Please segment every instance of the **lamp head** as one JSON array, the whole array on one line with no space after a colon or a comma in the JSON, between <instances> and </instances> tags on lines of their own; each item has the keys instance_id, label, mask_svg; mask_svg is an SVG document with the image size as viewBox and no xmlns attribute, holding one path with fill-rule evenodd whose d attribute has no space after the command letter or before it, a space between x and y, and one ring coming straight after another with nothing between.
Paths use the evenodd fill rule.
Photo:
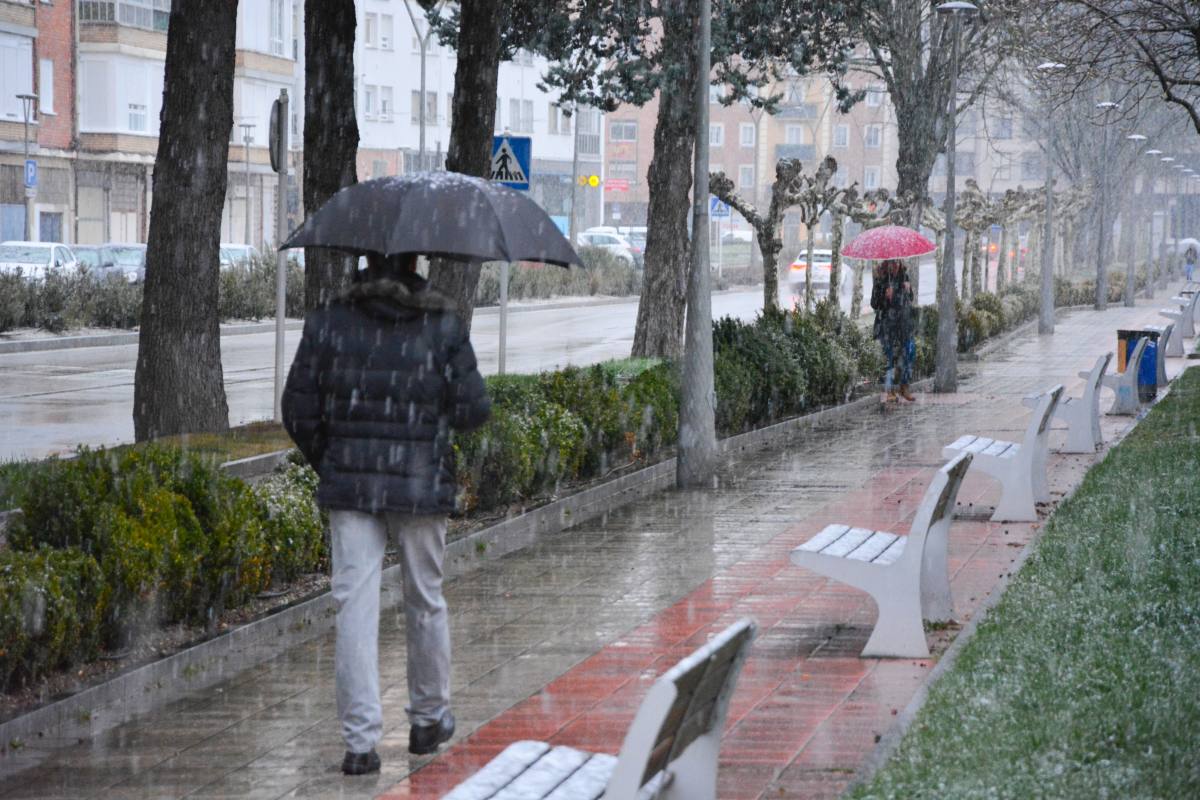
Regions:
<instances>
[{"instance_id":1,"label":"lamp head","mask_svg":"<svg viewBox=\"0 0 1200 800\"><path fill-rule=\"evenodd\" d=\"M1046 73L1060 70L1066 68L1066 65L1058 62L1049 61L1038 65L1037 68L1038 70Z\"/></svg>"},{"instance_id":2,"label":"lamp head","mask_svg":"<svg viewBox=\"0 0 1200 800\"><path fill-rule=\"evenodd\" d=\"M1126 136L1126 139L1132 141L1144 141L1148 138L1143 135L1134 133Z\"/></svg>"},{"instance_id":3,"label":"lamp head","mask_svg":"<svg viewBox=\"0 0 1200 800\"><path fill-rule=\"evenodd\" d=\"M972 16L978 13L978 8L974 4L960 0L954 0L950 2L943 3L937 6L937 13L944 15L960 15L968 17Z\"/></svg>"}]
</instances>

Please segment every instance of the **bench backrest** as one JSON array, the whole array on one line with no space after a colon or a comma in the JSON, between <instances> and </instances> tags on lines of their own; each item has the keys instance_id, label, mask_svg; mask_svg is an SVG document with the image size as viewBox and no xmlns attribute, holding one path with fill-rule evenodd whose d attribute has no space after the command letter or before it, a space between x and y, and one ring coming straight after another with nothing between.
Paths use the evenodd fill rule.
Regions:
<instances>
[{"instance_id":1,"label":"bench backrest","mask_svg":"<svg viewBox=\"0 0 1200 800\"><path fill-rule=\"evenodd\" d=\"M935 475L925 493L913 521L903 557L921 558L927 536L939 525L946 524L952 519L959 489L973 458L973 453L963 451L941 467Z\"/></svg>"},{"instance_id":2,"label":"bench backrest","mask_svg":"<svg viewBox=\"0 0 1200 800\"><path fill-rule=\"evenodd\" d=\"M1063 384L1058 384L1040 396L1038 404L1033 413L1021 447L1028 452L1032 452L1032 448L1045 446L1045 440L1049 431L1051 418L1064 390Z\"/></svg>"},{"instance_id":3,"label":"bench backrest","mask_svg":"<svg viewBox=\"0 0 1200 800\"><path fill-rule=\"evenodd\" d=\"M726 629L665 673L653 684L637 713L626 736L604 797L610 800L636 797L638 790L686 752L690 746L706 736L720 737L730 699L756 630L753 620L743 619Z\"/></svg>"},{"instance_id":4,"label":"bench backrest","mask_svg":"<svg viewBox=\"0 0 1200 800\"><path fill-rule=\"evenodd\" d=\"M1149 342L1149 337L1142 336L1138 338L1137 342L1126 363L1125 375L1132 373L1132 381L1136 386L1138 372L1140 368L1140 363L1145 350Z\"/></svg>"},{"instance_id":5,"label":"bench backrest","mask_svg":"<svg viewBox=\"0 0 1200 800\"><path fill-rule=\"evenodd\" d=\"M1083 402L1094 402L1098 404L1100 387L1102 382L1103 377L1109 366L1114 355L1111 351L1098 358L1086 381L1083 397Z\"/></svg>"}]
</instances>

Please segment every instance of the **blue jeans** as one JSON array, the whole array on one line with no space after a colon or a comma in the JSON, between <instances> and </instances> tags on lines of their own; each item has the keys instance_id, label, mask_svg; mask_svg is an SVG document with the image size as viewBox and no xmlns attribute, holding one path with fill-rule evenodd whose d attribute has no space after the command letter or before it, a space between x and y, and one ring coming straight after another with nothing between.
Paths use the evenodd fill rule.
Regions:
<instances>
[{"instance_id":1,"label":"blue jeans","mask_svg":"<svg viewBox=\"0 0 1200 800\"><path fill-rule=\"evenodd\" d=\"M894 385L893 378L897 366L896 361L899 354L899 384L904 386L912 382L912 368L915 357L915 340L910 338L902 346L895 342L885 349L886 353L887 365L884 378L884 386L886 391L891 391Z\"/></svg>"},{"instance_id":2,"label":"blue jeans","mask_svg":"<svg viewBox=\"0 0 1200 800\"><path fill-rule=\"evenodd\" d=\"M1193 263L1185 263L1185 274L1186 278L1189 282L1193 280L1193 275L1195 264Z\"/></svg>"}]
</instances>

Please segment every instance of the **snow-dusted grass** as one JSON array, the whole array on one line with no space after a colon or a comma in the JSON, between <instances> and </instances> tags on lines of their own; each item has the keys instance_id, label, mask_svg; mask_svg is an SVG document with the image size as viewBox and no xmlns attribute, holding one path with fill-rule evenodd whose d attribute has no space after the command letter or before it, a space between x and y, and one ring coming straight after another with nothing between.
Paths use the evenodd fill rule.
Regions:
<instances>
[{"instance_id":1,"label":"snow-dusted grass","mask_svg":"<svg viewBox=\"0 0 1200 800\"><path fill-rule=\"evenodd\" d=\"M1200 796L1200 401L1200 368L1185 372L1168 397L1086 477L1076 494L1056 511L1034 553L954 665L931 690L930 697L894 756L872 781L851 794L855 798L1179 798Z\"/></svg>"}]
</instances>

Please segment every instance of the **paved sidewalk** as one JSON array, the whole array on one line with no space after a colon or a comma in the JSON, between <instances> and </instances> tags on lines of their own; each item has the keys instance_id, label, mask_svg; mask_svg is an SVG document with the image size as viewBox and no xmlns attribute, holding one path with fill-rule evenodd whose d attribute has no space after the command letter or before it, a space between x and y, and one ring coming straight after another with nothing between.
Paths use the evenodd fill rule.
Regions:
<instances>
[{"instance_id":1,"label":"paved sidewalk","mask_svg":"<svg viewBox=\"0 0 1200 800\"><path fill-rule=\"evenodd\" d=\"M859 659L876 613L868 596L789 565L788 551L832 520L905 531L945 444L965 432L1019 439L1028 416L1019 398L1059 381L1078 394L1077 373L1115 345L1115 330L1156 321L1156 300L1136 308L1074 313L1061 320L1055 337L1031 336L1002 347L983 362L962 364L960 392L874 413L822 430L798 434L784 446L762 451L732 466L715 492L664 492L487 565L447 586L455 650L453 688L460 733L436 759L410 757L406 751L403 613L385 612L380 650L385 720L382 774L349 780L337 772L342 752L332 690L332 637L323 637L212 689L86 741L33 742L0 762L0 800L87 798L435 798L517 737L542 739L616 753L629 720L653 678L730 621L746 614L757 618L761 631L733 702L722 751L721 798L833 797L840 793L932 667L932 661ZM987 523L983 510L999 496L995 483L972 474L958 497L963 518L951 530L951 561L956 617L966 623L998 583L1039 526ZM1058 497L1076 485L1096 456L1052 456L1051 487ZM1129 418L1106 418L1103 429L1110 440L1130 426ZM936 652L943 651L957 629L930 634Z\"/></svg>"}]
</instances>

